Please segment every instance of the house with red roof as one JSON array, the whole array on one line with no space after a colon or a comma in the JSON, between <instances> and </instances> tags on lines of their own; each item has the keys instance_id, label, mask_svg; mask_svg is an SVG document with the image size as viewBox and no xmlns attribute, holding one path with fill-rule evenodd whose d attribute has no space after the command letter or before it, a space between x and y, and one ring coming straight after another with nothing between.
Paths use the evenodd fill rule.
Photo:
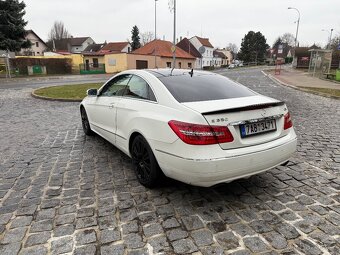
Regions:
<instances>
[{"instance_id":1,"label":"house with red roof","mask_svg":"<svg viewBox=\"0 0 340 255\"><path fill-rule=\"evenodd\" d=\"M186 38L181 39L176 45L178 47L182 49L183 50L196 58L194 66L195 69L199 69L203 67L201 67L202 56L192 43L190 42L188 38L184 37Z\"/></svg>"},{"instance_id":2,"label":"house with red roof","mask_svg":"<svg viewBox=\"0 0 340 255\"><path fill-rule=\"evenodd\" d=\"M128 66L132 69L155 68L172 68L173 63L173 49L175 49L176 59L175 68L184 69L189 69L194 68L196 57L190 54L177 46L173 47L173 43L169 41L161 40L153 40L142 47L132 52L128 57Z\"/></svg>"},{"instance_id":3,"label":"house with red roof","mask_svg":"<svg viewBox=\"0 0 340 255\"><path fill-rule=\"evenodd\" d=\"M122 53L124 52L126 53L130 53L132 48L130 43L128 42L112 42L108 43L102 48L101 49L102 52Z\"/></svg>"},{"instance_id":4,"label":"house with red roof","mask_svg":"<svg viewBox=\"0 0 340 255\"><path fill-rule=\"evenodd\" d=\"M213 65L218 67L225 66L227 65L227 61L228 59L226 55L222 52L217 50L214 50L213 55L214 59L213 57Z\"/></svg>"},{"instance_id":5,"label":"house with red roof","mask_svg":"<svg viewBox=\"0 0 340 255\"><path fill-rule=\"evenodd\" d=\"M126 54L131 51L131 46L129 42L109 42L111 43L97 44L93 44L88 46L82 53L84 60L83 67L82 69L86 70L82 73L96 73L105 71L107 73L112 73L122 71L127 69L127 58Z\"/></svg>"},{"instance_id":6,"label":"house with red roof","mask_svg":"<svg viewBox=\"0 0 340 255\"><path fill-rule=\"evenodd\" d=\"M202 68L206 66L213 66L214 64L214 53L213 55L214 48L212 44L210 42L208 38L204 38L196 36L194 36L189 40L193 46L197 49L202 56L202 60L201 64Z\"/></svg>"},{"instance_id":7,"label":"house with red roof","mask_svg":"<svg viewBox=\"0 0 340 255\"><path fill-rule=\"evenodd\" d=\"M131 45L127 42L108 43L102 46L98 51L92 51L90 50L82 52L83 58L83 63L81 66L82 73L100 73L98 72L113 73L129 69L134 69L171 68L173 64L173 45L171 42L162 40L153 40L142 47L130 53ZM176 59L176 68L190 69L194 67L196 57L186 52L179 47L175 47Z\"/></svg>"}]
</instances>

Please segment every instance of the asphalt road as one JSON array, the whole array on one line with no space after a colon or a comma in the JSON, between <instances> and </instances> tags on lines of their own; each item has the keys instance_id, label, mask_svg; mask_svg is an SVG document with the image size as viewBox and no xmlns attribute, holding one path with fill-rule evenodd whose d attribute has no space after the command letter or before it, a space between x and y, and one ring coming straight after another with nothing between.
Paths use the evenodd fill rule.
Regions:
<instances>
[{"instance_id":1,"label":"asphalt road","mask_svg":"<svg viewBox=\"0 0 340 255\"><path fill-rule=\"evenodd\" d=\"M281 166L259 175L210 188L199 188L172 181L164 182L161 188L147 190L136 181L129 159L107 142L97 136L87 138L82 132L77 103L47 101L31 98L30 93L34 87L41 84L19 83L10 87L1 83L0 107L0 254L207 254L340 254L340 128L340 101L293 90L274 83L255 68L217 71L259 92L286 101L293 118L293 123L299 139L298 151L287 166Z\"/></svg>"},{"instance_id":2,"label":"asphalt road","mask_svg":"<svg viewBox=\"0 0 340 255\"><path fill-rule=\"evenodd\" d=\"M70 84L95 83L104 82L110 78L113 74L101 74L97 75L71 75L59 76L37 77L19 78L5 79L0 79L0 89L12 89L33 88L37 88L41 87L61 85Z\"/></svg>"}]
</instances>

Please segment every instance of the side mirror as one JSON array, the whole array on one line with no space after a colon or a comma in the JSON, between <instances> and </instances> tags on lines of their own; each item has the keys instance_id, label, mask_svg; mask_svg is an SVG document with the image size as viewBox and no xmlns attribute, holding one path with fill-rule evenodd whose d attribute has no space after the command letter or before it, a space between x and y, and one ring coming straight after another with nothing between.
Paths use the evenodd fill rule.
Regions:
<instances>
[{"instance_id":1,"label":"side mirror","mask_svg":"<svg viewBox=\"0 0 340 255\"><path fill-rule=\"evenodd\" d=\"M97 96L97 89L88 89L87 92L87 96Z\"/></svg>"}]
</instances>

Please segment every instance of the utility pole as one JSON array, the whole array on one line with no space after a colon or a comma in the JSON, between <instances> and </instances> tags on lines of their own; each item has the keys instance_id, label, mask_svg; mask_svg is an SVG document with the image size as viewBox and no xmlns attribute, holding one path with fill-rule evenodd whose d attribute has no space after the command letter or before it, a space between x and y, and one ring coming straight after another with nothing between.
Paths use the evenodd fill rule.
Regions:
<instances>
[{"instance_id":1,"label":"utility pole","mask_svg":"<svg viewBox=\"0 0 340 255\"><path fill-rule=\"evenodd\" d=\"M293 63L295 60L295 56L297 44L297 40L299 28L300 17L300 13L298 9L293 7L288 7L288 9L292 9L297 11L298 13L297 27L296 32L295 40L294 51L294 58Z\"/></svg>"},{"instance_id":2,"label":"utility pole","mask_svg":"<svg viewBox=\"0 0 340 255\"><path fill-rule=\"evenodd\" d=\"M8 74L8 78L11 78L11 70L9 58L10 58L9 50L7 50L7 54L6 59L7 64L6 67L7 65Z\"/></svg>"}]
</instances>

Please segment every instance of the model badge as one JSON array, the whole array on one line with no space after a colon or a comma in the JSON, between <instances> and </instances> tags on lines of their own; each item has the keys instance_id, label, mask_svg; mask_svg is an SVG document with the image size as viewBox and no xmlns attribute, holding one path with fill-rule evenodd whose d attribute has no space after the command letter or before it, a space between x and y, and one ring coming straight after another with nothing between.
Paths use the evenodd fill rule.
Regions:
<instances>
[{"instance_id":1,"label":"model badge","mask_svg":"<svg viewBox=\"0 0 340 255\"><path fill-rule=\"evenodd\" d=\"M225 122L228 121L228 118L218 118L216 119L212 119L211 121L212 123L216 123L217 121L217 123L221 122Z\"/></svg>"}]
</instances>

